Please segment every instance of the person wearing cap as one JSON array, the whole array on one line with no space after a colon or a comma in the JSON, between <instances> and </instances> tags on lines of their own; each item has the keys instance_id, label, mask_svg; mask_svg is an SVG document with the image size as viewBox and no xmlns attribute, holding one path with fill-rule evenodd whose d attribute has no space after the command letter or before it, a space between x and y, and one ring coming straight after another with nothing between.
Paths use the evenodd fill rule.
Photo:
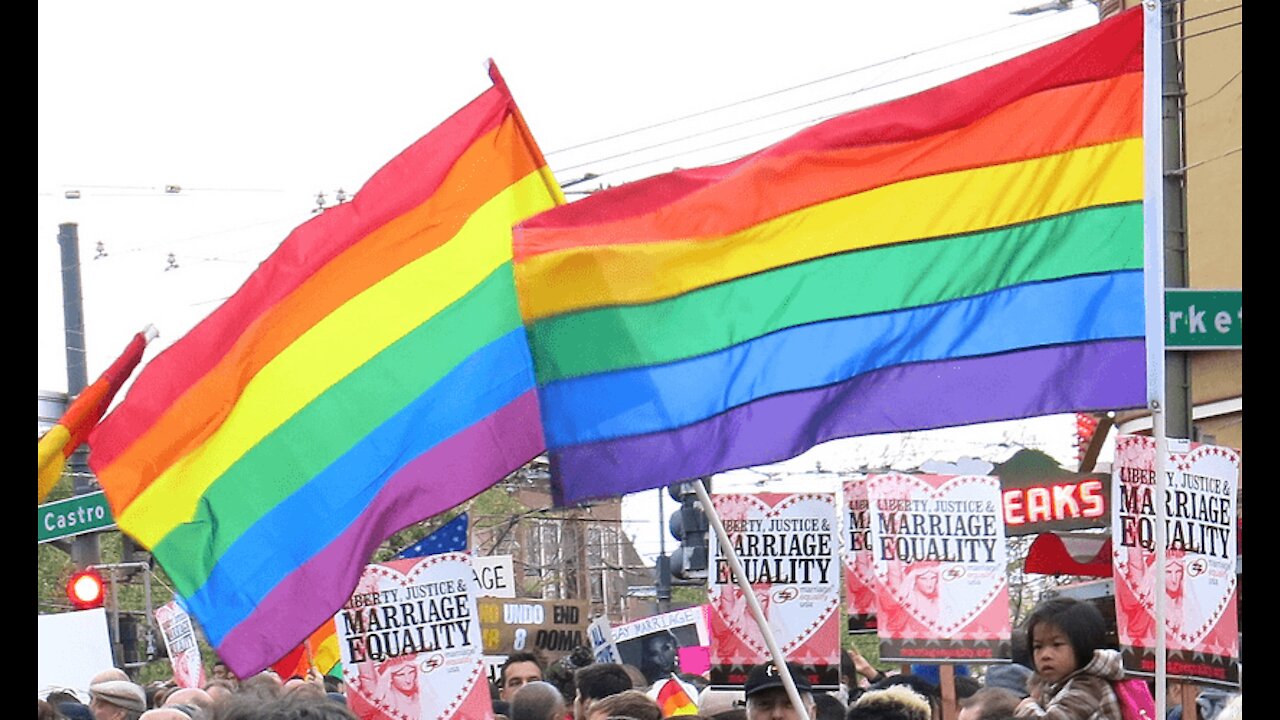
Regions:
<instances>
[{"instance_id":1,"label":"person wearing cap","mask_svg":"<svg viewBox=\"0 0 1280 720\"><path fill-rule=\"evenodd\" d=\"M777 667L771 662L754 667L749 673L744 687L747 720L797 720L800 716L793 706ZM787 666L808 716L812 719L816 714L811 685L798 666L789 663Z\"/></svg>"},{"instance_id":2,"label":"person wearing cap","mask_svg":"<svg viewBox=\"0 0 1280 720\"><path fill-rule=\"evenodd\" d=\"M106 680L89 685L89 690L91 699L90 708L96 720L138 720L141 714L147 710L145 692L142 687L127 680Z\"/></svg>"}]
</instances>

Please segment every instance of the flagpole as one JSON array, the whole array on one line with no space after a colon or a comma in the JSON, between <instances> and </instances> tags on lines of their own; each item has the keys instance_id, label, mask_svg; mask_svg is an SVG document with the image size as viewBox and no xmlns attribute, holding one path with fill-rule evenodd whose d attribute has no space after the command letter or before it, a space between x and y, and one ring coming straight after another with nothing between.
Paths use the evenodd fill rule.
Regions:
<instances>
[{"instance_id":1,"label":"flagpole","mask_svg":"<svg viewBox=\"0 0 1280 720\"><path fill-rule=\"evenodd\" d=\"M513 116L522 138L526 146L538 163L538 173L551 193L557 206L565 205L567 201L559 184L552 173L524 118L495 62L490 58L486 63L489 76L492 82L506 95L510 102Z\"/></svg>"},{"instance_id":2,"label":"flagpole","mask_svg":"<svg viewBox=\"0 0 1280 720\"><path fill-rule=\"evenodd\" d=\"M1144 19L1143 69L1144 217L1145 268L1147 401L1152 417L1152 436L1155 442L1155 531L1154 535L1156 576L1151 580L1154 584L1156 718L1165 718L1166 712L1167 642L1165 628L1165 591L1163 579L1166 557L1166 512L1164 500L1167 485L1168 445L1166 430L1164 267L1164 174L1162 109L1163 105L1163 45L1161 0L1145 0L1143 5Z\"/></svg>"},{"instance_id":3,"label":"flagpole","mask_svg":"<svg viewBox=\"0 0 1280 720\"><path fill-rule=\"evenodd\" d=\"M709 521L716 533L718 544L730 566L734 577L745 597L752 615L758 626L769 650L792 705L800 720L810 720L807 710L801 701L798 690L786 664L785 657L777 643L753 589L747 579L743 568L724 527L713 506L706 488L702 482L695 481L690 484L695 488L699 500Z\"/></svg>"}]
</instances>

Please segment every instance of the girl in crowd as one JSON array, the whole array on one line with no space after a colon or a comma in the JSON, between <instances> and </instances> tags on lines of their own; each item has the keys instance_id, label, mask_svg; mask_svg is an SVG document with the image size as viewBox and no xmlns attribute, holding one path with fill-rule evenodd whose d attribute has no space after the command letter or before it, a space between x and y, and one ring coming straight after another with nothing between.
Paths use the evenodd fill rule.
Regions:
<instances>
[{"instance_id":1,"label":"girl in crowd","mask_svg":"<svg viewBox=\"0 0 1280 720\"><path fill-rule=\"evenodd\" d=\"M1026 622L1028 646L1036 670L1028 682L1029 696L1018 705L1014 715L1020 718L1045 718L1049 720L1122 720L1121 708L1110 683L1122 679L1124 674L1119 652L1104 647L1105 622L1100 612L1090 604L1067 598L1056 598L1040 603Z\"/></svg>"}]
</instances>

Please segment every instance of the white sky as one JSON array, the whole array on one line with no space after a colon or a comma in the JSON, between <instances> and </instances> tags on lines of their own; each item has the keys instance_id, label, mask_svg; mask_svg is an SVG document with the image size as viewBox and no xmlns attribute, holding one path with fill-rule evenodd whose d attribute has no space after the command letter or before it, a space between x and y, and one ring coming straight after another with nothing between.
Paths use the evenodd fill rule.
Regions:
<instances>
[{"instance_id":1,"label":"white sky","mask_svg":"<svg viewBox=\"0 0 1280 720\"><path fill-rule=\"evenodd\" d=\"M632 180L672 169L721 162L761 148L823 117L917 91L1012 56L1097 21L1093 5L1024 17L1010 13L1037 0L917 0L905 2L614 2L474 3L404 2L138 2L64 0L38 4L38 390L66 390L57 224L79 223L89 380L98 375L141 327L153 322L162 334L145 355L148 360L192 327L235 290L291 229L310 217L317 193L354 192L382 164L489 86L482 62L493 56L562 184L592 172L602 176L570 190ZM1034 446L1045 432L1064 448L1048 451L1066 461L1071 425L1059 418L997 429L968 430L968 440L928 435L927 450L900 452L898 439L865 451L875 439L834 444L823 464L858 467L889 455L976 454L1013 437ZM558 150L761 95L808 84L724 111L564 152ZM634 524L631 530L651 538L651 521ZM694 135L698 136L643 152L636 149ZM788 466L813 467L809 454ZM179 267L166 272L170 252ZM107 256L94 259L100 242Z\"/></svg>"}]
</instances>

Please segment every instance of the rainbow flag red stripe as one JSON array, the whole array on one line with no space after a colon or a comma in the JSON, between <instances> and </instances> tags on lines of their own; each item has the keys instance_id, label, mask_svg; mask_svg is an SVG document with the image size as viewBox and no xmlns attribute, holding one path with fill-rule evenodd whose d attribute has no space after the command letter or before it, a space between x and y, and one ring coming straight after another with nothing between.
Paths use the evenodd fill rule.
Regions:
<instances>
[{"instance_id":1,"label":"rainbow flag red stripe","mask_svg":"<svg viewBox=\"0 0 1280 720\"><path fill-rule=\"evenodd\" d=\"M79 393L56 424L38 439L38 502L43 502L61 477L67 459L83 442L102 417L116 394L141 360L147 344L156 336L155 328L150 325L142 332L135 334L122 353L95 382Z\"/></svg>"},{"instance_id":2,"label":"rainbow flag red stripe","mask_svg":"<svg viewBox=\"0 0 1280 720\"><path fill-rule=\"evenodd\" d=\"M1142 13L1135 9L1054 44L923 93L832 119L734 163L666 174L600 193L521 223L515 234L516 283L537 372L541 405L554 474L564 502L637 491L728 469L779 461L832 438L950 426L1078 410L1107 410L1144 404L1142 89Z\"/></svg>"},{"instance_id":3,"label":"rainbow flag red stripe","mask_svg":"<svg viewBox=\"0 0 1280 720\"><path fill-rule=\"evenodd\" d=\"M495 85L380 169L350 202L332 208L296 229L235 295L147 367L124 401L93 435L91 465L102 483L119 526L153 551L220 655L239 676L252 675L294 648L346 601L371 550L392 532L461 503L544 450L528 346L514 294L510 226L563 200L500 77L494 72Z\"/></svg>"},{"instance_id":4,"label":"rainbow flag red stripe","mask_svg":"<svg viewBox=\"0 0 1280 720\"><path fill-rule=\"evenodd\" d=\"M663 718L687 715L693 715L697 714L698 709L696 704L676 678L673 676L666 680L658 692L656 698L656 702L661 709Z\"/></svg>"}]
</instances>

